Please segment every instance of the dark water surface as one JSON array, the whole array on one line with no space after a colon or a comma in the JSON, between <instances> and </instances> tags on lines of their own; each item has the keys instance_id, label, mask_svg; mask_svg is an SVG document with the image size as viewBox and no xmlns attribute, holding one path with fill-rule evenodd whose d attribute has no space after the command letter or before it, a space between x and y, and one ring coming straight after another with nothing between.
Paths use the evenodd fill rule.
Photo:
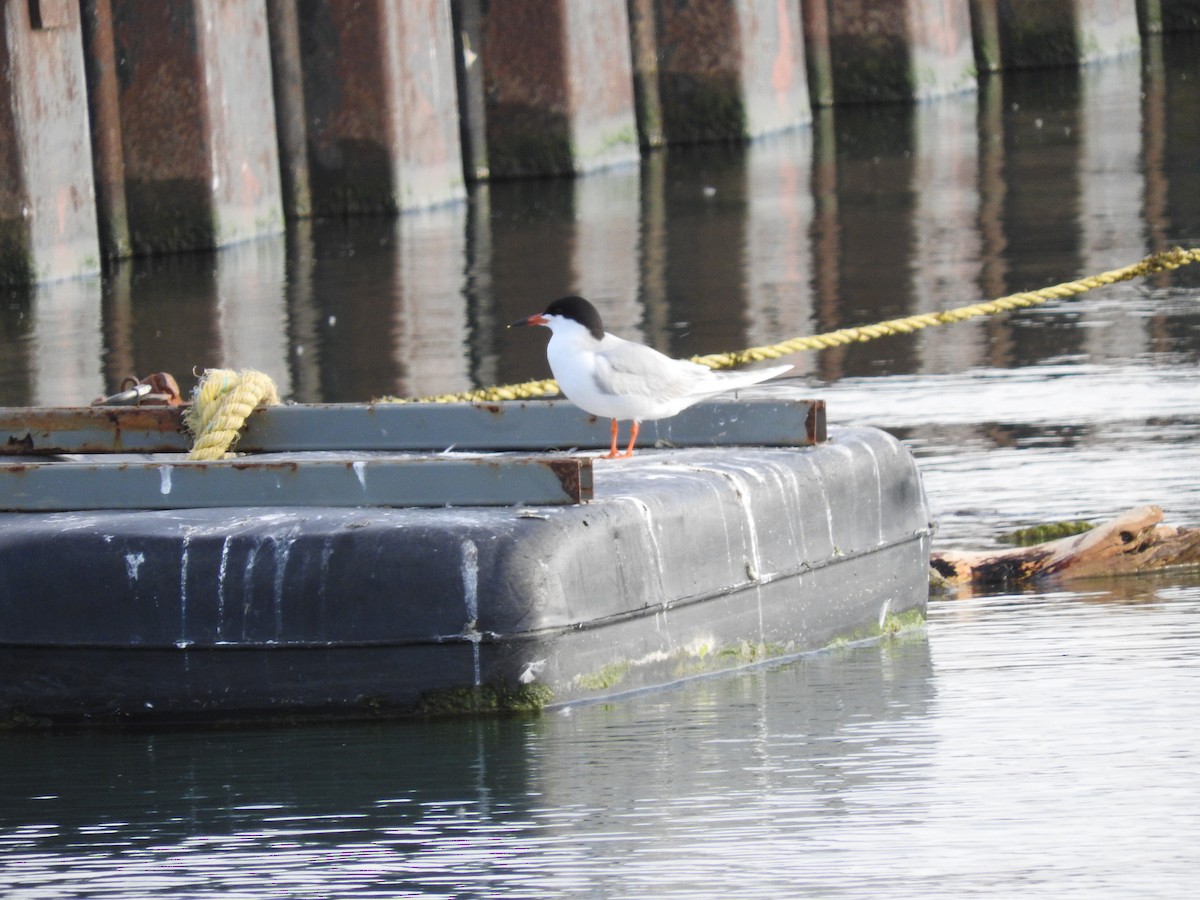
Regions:
<instances>
[{"instance_id":1,"label":"dark water surface","mask_svg":"<svg viewBox=\"0 0 1200 900\"><path fill-rule=\"evenodd\" d=\"M1086 591L981 598L936 604L925 632L823 653L792 663L535 719L205 732L9 734L0 743L5 786L0 822L0 876L13 897L251 896L256 897L476 896L727 897L1191 896L1197 875L1200 684L1200 581L1193 577L1090 586Z\"/></svg>"},{"instance_id":2,"label":"dark water surface","mask_svg":"<svg viewBox=\"0 0 1200 900\"><path fill-rule=\"evenodd\" d=\"M1186 897L1200 876L1200 576L1182 572L933 602L927 630L627 699L524 719L201 731L0 732L0 894L13 897L788 896ZM0 405L81 403L116 387L123 375L169 369L187 386L192 368L227 364L266 370L291 399L341 401L431 393L546 376L541 340L501 326L570 290L595 298L611 329L680 355L729 349L967 303L1123 266L1161 248L1200 245L1200 43L1190 37L1150 46L1145 58L990 79L979 94L922 105L837 110L808 131L742 148L675 149L638 167L576 180L492 184L461 207L402 218L308 223L281 240L119 266L102 282L71 282L0 297ZM985 546L1010 527L1054 519L1108 517L1139 503L1158 503L1174 525L1200 526L1200 266L1029 310L796 358L798 390L827 400L831 423L876 424L903 436L920 461L943 546Z\"/></svg>"}]
</instances>

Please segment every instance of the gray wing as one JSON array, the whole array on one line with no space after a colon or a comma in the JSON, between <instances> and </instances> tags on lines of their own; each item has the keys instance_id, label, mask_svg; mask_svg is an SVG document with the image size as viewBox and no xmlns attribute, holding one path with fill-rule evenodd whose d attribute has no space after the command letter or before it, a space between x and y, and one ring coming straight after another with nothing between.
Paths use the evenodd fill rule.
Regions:
<instances>
[{"instance_id":1,"label":"gray wing","mask_svg":"<svg viewBox=\"0 0 1200 900\"><path fill-rule=\"evenodd\" d=\"M672 400L693 394L702 386L713 380L713 371L707 367L683 360L673 359L651 348L607 334L596 356L595 378L597 386L603 393L624 396L642 396L660 400Z\"/></svg>"}]
</instances>

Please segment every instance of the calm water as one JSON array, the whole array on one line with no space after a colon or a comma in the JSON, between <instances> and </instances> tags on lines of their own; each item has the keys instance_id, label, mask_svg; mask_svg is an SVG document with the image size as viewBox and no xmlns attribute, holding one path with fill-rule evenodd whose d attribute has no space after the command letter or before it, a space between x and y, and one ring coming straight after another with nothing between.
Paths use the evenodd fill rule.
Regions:
<instances>
[{"instance_id":1,"label":"calm water","mask_svg":"<svg viewBox=\"0 0 1200 900\"><path fill-rule=\"evenodd\" d=\"M985 597L934 605L926 633L815 655L800 662L528 720L203 732L5 735L0 750L6 788L0 820L0 876L14 897L253 896L257 897L406 896L892 896L1191 897L1198 874L1200 670L1200 581L1193 577L1090 587L1084 592Z\"/></svg>"},{"instance_id":2,"label":"calm water","mask_svg":"<svg viewBox=\"0 0 1200 900\"><path fill-rule=\"evenodd\" d=\"M925 632L537 719L231 730L0 734L0 882L12 897L602 896L1192 896L1200 866L1200 575L1176 573L934 602ZM1165 246L1200 246L1200 43L1176 39L1138 59L992 80L978 95L923 106L836 111L808 132L741 148L672 151L638 168L572 181L492 185L461 208L388 221L319 222L244 248L121 265L103 282L54 285L0 298L0 404L77 404L114 388L123 375L169 369L188 385L193 366L230 365L265 369L292 399L339 401L437 392L546 375L540 341L501 326L569 290L595 298L612 329L681 355L727 349L991 297L1121 266ZM797 358L799 389L828 401L830 422L879 424L903 436L920 459L943 546L986 546L999 531L1048 519L1110 516L1138 503L1160 503L1170 523L1200 527L1200 266L1020 313Z\"/></svg>"}]
</instances>

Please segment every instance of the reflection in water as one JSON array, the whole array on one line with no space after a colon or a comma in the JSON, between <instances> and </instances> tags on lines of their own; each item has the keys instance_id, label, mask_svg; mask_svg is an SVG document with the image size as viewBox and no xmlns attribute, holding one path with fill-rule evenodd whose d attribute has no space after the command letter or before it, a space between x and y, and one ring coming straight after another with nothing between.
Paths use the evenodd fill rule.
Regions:
<instances>
[{"instance_id":1,"label":"reflection in water","mask_svg":"<svg viewBox=\"0 0 1200 900\"><path fill-rule=\"evenodd\" d=\"M929 644L921 633L874 646L844 649L738 678L718 678L620 703L583 708L534 720L502 720L250 730L7 735L0 743L0 767L23 778L7 787L0 810L0 876L13 889L70 890L78 874L70 860L85 851L90 857L89 893L245 888L264 872L288 896L418 885L468 888L481 893L570 893L573 886L606 885L605 896L633 892L644 879L658 891L702 889L718 866L751 875L755 859L772 857L786 841L793 853L829 850L830 832L852 826L873 805L880 820L911 813L896 785L918 790L935 735L927 720L934 695ZM762 842L755 853L737 858L736 847L751 839ZM684 854L686 867L662 854Z\"/></svg>"},{"instance_id":2,"label":"reflection in water","mask_svg":"<svg viewBox=\"0 0 1200 900\"><path fill-rule=\"evenodd\" d=\"M634 166L580 178L501 182L475 189L467 203L403 217L294 223L288 235L211 253L128 261L113 266L105 279L8 293L0 321L0 402L11 405L85 403L129 375L169 369L189 388L193 369L220 365L262 368L292 399L356 402L385 394L416 395L546 376L544 356L536 342L512 340L502 326L567 292L594 299L612 329L678 355L724 350L966 303L1115 267L1174 244L1200 241L1200 176L1194 149L1200 139L1200 91L1191 66L1197 38L1185 35L1148 43L1147 54L1077 69L1022 71L984 78L978 93L925 104L849 107L820 111L811 128L743 146L671 148ZM1021 366L1080 354L1099 359L1179 349L1178 317L1111 306L1109 294L904 339L896 338L796 358L798 371L832 381L846 376L951 371L978 365ZM1200 283L1200 273L1185 271L1121 289L1130 292Z\"/></svg>"},{"instance_id":3,"label":"reflection in water","mask_svg":"<svg viewBox=\"0 0 1200 900\"><path fill-rule=\"evenodd\" d=\"M264 729L3 734L0 744L0 879L20 897L259 896L538 896L671 897L1187 896L1196 879L1194 779L1200 767L1194 724L1200 717L1200 578L1168 578L1091 583L1077 592L1003 595L934 604L927 631L813 655L789 663L538 718Z\"/></svg>"},{"instance_id":4,"label":"reflection in water","mask_svg":"<svg viewBox=\"0 0 1200 900\"><path fill-rule=\"evenodd\" d=\"M966 302L983 295L980 267L985 256L981 210L987 203L983 195L999 186L985 179L977 122L984 122L975 95L953 104L928 104L918 112L914 122L916 157L913 175L914 208L913 213L914 249L912 271L914 302L907 312L931 312L955 302L956 297ZM972 329L949 342L933 331L921 332L913 343L914 365L923 372L957 371L985 363L981 329ZM994 89L998 81L990 79L984 89ZM982 140L988 143L990 136L985 127Z\"/></svg>"},{"instance_id":5,"label":"reflection in water","mask_svg":"<svg viewBox=\"0 0 1200 900\"><path fill-rule=\"evenodd\" d=\"M425 215L399 218L394 272L396 301L394 306L392 330L396 337L394 365L399 377L394 392L409 396L463 390L471 388L467 359L463 352L469 340L463 296L466 249L466 208L462 205L434 210Z\"/></svg>"},{"instance_id":6,"label":"reflection in water","mask_svg":"<svg viewBox=\"0 0 1200 900\"><path fill-rule=\"evenodd\" d=\"M32 296L29 320L31 324L27 361L28 383L32 395L37 398L51 398L80 391L94 391L100 374L101 322L98 285L95 281L79 279L42 286ZM94 399L101 392L93 392L86 400Z\"/></svg>"}]
</instances>

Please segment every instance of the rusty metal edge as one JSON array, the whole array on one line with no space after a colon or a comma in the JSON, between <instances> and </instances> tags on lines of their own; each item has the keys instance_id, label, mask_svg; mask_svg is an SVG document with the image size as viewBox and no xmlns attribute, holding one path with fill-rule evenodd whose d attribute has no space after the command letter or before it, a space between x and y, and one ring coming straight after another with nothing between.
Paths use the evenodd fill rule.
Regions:
<instances>
[{"instance_id":1,"label":"rusty metal edge","mask_svg":"<svg viewBox=\"0 0 1200 900\"><path fill-rule=\"evenodd\" d=\"M534 401L497 404L313 404L264 408L252 415L238 449L244 452L320 450L444 450L453 445L461 449L532 450L564 444L581 447L607 447L609 438L607 423L585 414L566 401ZM55 408L0 408L0 456L48 456L78 453L179 453L191 448L182 407L91 407ZM738 403L740 427L746 427L745 411L759 404L804 406L805 419L795 434L779 433L744 443L777 446L815 444L826 440L825 403L820 400L709 401L709 406ZM334 428L334 438L307 440L309 432L297 425L300 416L319 422L327 410L331 421L359 411L372 424L350 441L345 427ZM657 427L674 447L702 443L682 436L688 416L703 416L703 403L668 421L643 429L649 438ZM518 427L494 420L497 415L522 410L538 412L538 438L522 438ZM483 424L469 434L443 428L439 434L431 424L463 416L463 406L472 409L460 423L470 422L475 411ZM405 432L398 427L404 419L420 426ZM736 442L715 434L713 444L730 445ZM771 416L771 426L779 425L777 416ZM379 419L396 419L393 426Z\"/></svg>"},{"instance_id":2,"label":"rusty metal edge","mask_svg":"<svg viewBox=\"0 0 1200 900\"><path fill-rule=\"evenodd\" d=\"M189 450L190 440L184 423L182 407L75 407L53 408L0 408L0 455L54 455L68 453L175 452Z\"/></svg>"},{"instance_id":3,"label":"rusty metal edge","mask_svg":"<svg viewBox=\"0 0 1200 900\"><path fill-rule=\"evenodd\" d=\"M0 463L0 510L15 512L48 512L111 509L162 509L281 506L338 507L410 507L555 505L576 504L592 499L592 460L584 457L476 456L465 457L378 455L306 458L291 456L248 457L206 462L172 458L148 460L100 457L84 460Z\"/></svg>"}]
</instances>

